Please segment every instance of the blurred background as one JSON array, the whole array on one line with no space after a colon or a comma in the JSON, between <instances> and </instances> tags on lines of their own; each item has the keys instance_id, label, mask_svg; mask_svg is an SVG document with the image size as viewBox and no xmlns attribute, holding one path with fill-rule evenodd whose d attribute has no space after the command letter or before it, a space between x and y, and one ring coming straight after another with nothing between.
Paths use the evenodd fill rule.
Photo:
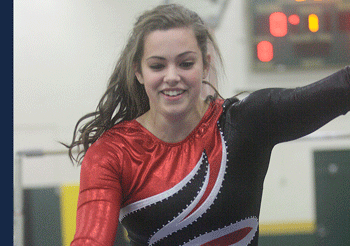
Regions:
<instances>
[{"instance_id":1,"label":"blurred background","mask_svg":"<svg viewBox=\"0 0 350 246\"><path fill-rule=\"evenodd\" d=\"M230 97L242 91L250 92L267 87L299 87L316 81L350 64L350 0L264 0L260 1L246 0L190 0L186 1L134 0L59 0L14 0L14 200L14 245L69 245L75 233L75 215L79 184L80 168L72 165L64 149L57 141L70 143L75 124L80 117L94 110L105 89L120 52L125 44L136 17L144 11L160 4L178 2L196 11L208 22L216 38L224 58L225 75L219 77L218 87L223 97ZM350 113L336 119L314 133L302 139L276 146L273 152L270 166L265 182L260 221L260 245L350 245ZM115 245L127 245L126 233L120 227Z\"/></svg>"}]
</instances>

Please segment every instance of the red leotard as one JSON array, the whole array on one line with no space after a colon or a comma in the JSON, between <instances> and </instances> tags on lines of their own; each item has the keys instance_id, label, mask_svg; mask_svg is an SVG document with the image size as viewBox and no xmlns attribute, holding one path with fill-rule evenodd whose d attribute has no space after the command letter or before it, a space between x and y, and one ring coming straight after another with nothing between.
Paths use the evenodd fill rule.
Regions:
<instances>
[{"instance_id":1,"label":"red leotard","mask_svg":"<svg viewBox=\"0 0 350 246\"><path fill-rule=\"evenodd\" d=\"M135 120L119 123L103 134L88 150L82 164L80 190L77 215L77 225L75 237L71 245L113 245L119 220L127 229L132 245L258 245L258 222L263 185L272 149L278 143L295 139L312 132L336 117L350 111L350 68L348 67L312 85L294 89L284 89L274 88L257 91L241 101L233 99L212 102L201 121L185 140L178 143L165 143L150 133Z\"/></svg>"}]
</instances>

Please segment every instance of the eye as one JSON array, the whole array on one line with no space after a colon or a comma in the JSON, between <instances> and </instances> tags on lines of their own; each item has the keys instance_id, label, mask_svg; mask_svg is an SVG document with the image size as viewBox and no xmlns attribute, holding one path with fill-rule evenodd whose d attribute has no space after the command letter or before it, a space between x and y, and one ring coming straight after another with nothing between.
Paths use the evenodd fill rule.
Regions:
<instances>
[{"instance_id":1,"label":"eye","mask_svg":"<svg viewBox=\"0 0 350 246\"><path fill-rule=\"evenodd\" d=\"M165 67L163 64L160 64L156 63L158 64L153 64L149 66L152 70L160 70Z\"/></svg>"},{"instance_id":2,"label":"eye","mask_svg":"<svg viewBox=\"0 0 350 246\"><path fill-rule=\"evenodd\" d=\"M188 61L180 63L180 66L183 68L187 68L187 69L192 67L194 64L195 63L191 61Z\"/></svg>"}]
</instances>

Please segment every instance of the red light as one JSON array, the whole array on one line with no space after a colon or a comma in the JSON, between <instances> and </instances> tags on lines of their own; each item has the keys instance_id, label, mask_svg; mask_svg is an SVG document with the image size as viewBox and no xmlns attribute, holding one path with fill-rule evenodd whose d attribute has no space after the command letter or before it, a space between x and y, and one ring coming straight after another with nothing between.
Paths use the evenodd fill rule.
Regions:
<instances>
[{"instance_id":1,"label":"red light","mask_svg":"<svg viewBox=\"0 0 350 246\"><path fill-rule=\"evenodd\" d=\"M288 19L289 23L293 25L298 25L300 22L300 17L297 15L295 14L288 17Z\"/></svg>"},{"instance_id":2,"label":"red light","mask_svg":"<svg viewBox=\"0 0 350 246\"><path fill-rule=\"evenodd\" d=\"M272 13L269 18L270 26L270 32L273 36L278 37L282 37L286 35L288 30L287 29L287 17L284 13L280 12L274 12L276 13Z\"/></svg>"},{"instance_id":3,"label":"red light","mask_svg":"<svg viewBox=\"0 0 350 246\"><path fill-rule=\"evenodd\" d=\"M345 31L349 32L350 30L350 12L340 12L338 16L339 30L344 31Z\"/></svg>"},{"instance_id":4,"label":"red light","mask_svg":"<svg viewBox=\"0 0 350 246\"><path fill-rule=\"evenodd\" d=\"M258 43L257 48L257 56L260 61L264 62L268 62L272 60L273 58L273 46L271 42L267 41L262 41Z\"/></svg>"}]
</instances>

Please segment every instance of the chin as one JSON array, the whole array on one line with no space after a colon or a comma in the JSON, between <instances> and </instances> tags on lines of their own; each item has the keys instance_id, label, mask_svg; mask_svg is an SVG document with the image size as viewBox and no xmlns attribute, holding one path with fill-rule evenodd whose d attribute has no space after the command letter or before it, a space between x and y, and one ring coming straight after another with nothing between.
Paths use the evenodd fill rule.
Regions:
<instances>
[{"instance_id":1,"label":"chin","mask_svg":"<svg viewBox=\"0 0 350 246\"><path fill-rule=\"evenodd\" d=\"M174 118L176 120L180 120L185 117L186 119L186 116L191 115L191 112L195 109L189 105L186 106L182 105L172 105L174 106L169 106L165 108L165 111L164 111L167 116L170 117Z\"/></svg>"}]
</instances>

